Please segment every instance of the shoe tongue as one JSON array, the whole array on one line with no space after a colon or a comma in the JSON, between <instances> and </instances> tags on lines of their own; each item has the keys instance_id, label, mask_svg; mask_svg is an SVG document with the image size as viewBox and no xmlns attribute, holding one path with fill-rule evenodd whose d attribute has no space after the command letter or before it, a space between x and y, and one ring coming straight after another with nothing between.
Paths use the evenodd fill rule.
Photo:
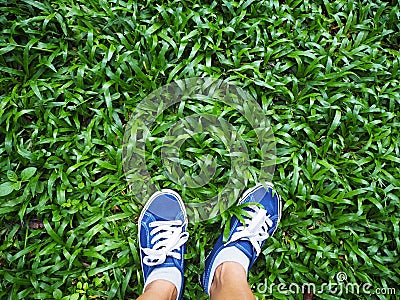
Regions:
<instances>
[{"instance_id":1,"label":"shoe tongue","mask_svg":"<svg viewBox=\"0 0 400 300\"><path fill-rule=\"evenodd\" d=\"M249 240L247 240L243 239L243 240L236 241L236 247L238 247L241 251L245 253L246 256L250 259L251 263L252 264L255 260L257 257L256 251Z\"/></svg>"},{"instance_id":2,"label":"shoe tongue","mask_svg":"<svg viewBox=\"0 0 400 300\"><path fill-rule=\"evenodd\" d=\"M248 239L244 238L240 239L235 242L237 247L243 251L246 255L252 262L257 258L256 251L251 243ZM234 221L235 219L240 222L236 217L235 218L234 216ZM231 223L231 224L232 225L234 222Z\"/></svg>"}]
</instances>

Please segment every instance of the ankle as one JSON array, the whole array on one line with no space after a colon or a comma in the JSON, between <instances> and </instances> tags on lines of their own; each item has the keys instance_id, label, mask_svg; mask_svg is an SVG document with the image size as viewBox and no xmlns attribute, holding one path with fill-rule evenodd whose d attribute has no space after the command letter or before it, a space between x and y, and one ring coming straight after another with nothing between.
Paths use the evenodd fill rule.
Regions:
<instances>
[{"instance_id":1,"label":"ankle","mask_svg":"<svg viewBox=\"0 0 400 300\"><path fill-rule=\"evenodd\" d=\"M227 261L221 264L217 267L215 271L213 280L210 289L210 293L225 283L232 280L238 284L242 282L247 285L247 275L246 271L241 264L234 262Z\"/></svg>"},{"instance_id":2,"label":"ankle","mask_svg":"<svg viewBox=\"0 0 400 300\"><path fill-rule=\"evenodd\" d=\"M162 295L163 299L176 300L177 296L177 289L175 285L169 281L160 279L158 279L148 284L148 285L145 290L145 292L153 293L158 295Z\"/></svg>"}]
</instances>

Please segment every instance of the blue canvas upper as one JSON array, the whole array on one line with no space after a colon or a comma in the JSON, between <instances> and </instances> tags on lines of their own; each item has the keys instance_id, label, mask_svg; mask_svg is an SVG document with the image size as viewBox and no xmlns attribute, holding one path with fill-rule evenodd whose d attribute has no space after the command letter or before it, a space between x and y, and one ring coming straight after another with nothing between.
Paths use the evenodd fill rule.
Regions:
<instances>
[{"instance_id":1,"label":"blue canvas upper","mask_svg":"<svg viewBox=\"0 0 400 300\"><path fill-rule=\"evenodd\" d=\"M165 262L154 266L150 266L144 263L143 259L146 255L143 250L143 248L153 248L157 241L152 243L153 236L149 233L155 228L150 226L151 222L158 221L164 221L181 220L183 223L182 231L186 231L187 223L186 213L184 209L183 204L175 195L163 192L159 192L152 196L143 211L139 220L139 239L141 255L141 262L144 279L146 281L152 271L157 268L170 267L176 267L181 272L182 278L182 283L184 282L183 278L184 270L184 262L183 258L185 251L185 245L182 245L178 250L174 250L174 252L179 253L181 258L177 259L167 255ZM179 295L182 296L183 283Z\"/></svg>"},{"instance_id":2,"label":"blue canvas upper","mask_svg":"<svg viewBox=\"0 0 400 300\"><path fill-rule=\"evenodd\" d=\"M201 278L203 287L208 295L207 287L210 280L214 280L210 276L212 266L218 254L223 249L229 247L235 247L242 251L249 259L250 261L249 267L247 271L251 268L258 256L252 244L247 240L239 240L229 243L234 233L237 232L239 226L244 226L237 217L233 216L230 223L230 233L226 244L223 243L223 234L220 235L211 252L207 258L205 264L205 270ZM272 187L268 186L257 185L256 187L247 191L241 200L239 200L238 205L245 203L252 202L259 203L267 212L273 225L268 229L269 236L272 236L276 229L280 219L281 209L281 205L279 196L273 189ZM247 211L251 210L250 208L246 207L242 210ZM265 239L261 244L261 248L265 241Z\"/></svg>"}]
</instances>

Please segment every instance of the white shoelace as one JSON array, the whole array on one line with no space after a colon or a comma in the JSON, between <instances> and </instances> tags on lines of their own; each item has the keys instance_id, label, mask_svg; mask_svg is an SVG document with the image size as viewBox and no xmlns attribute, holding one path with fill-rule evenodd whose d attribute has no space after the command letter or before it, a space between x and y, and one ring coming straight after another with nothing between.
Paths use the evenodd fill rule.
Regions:
<instances>
[{"instance_id":1,"label":"white shoelace","mask_svg":"<svg viewBox=\"0 0 400 300\"><path fill-rule=\"evenodd\" d=\"M269 237L268 229L273 226L273 222L270 219L270 215L268 215L266 210L261 208L257 206L249 206L250 210L246 211L250 217L244 216L245 222L244 226L237 227L237 231L233 234L231 238L225 245L240 240L248 240L252 245L255 248L257 257L261 251L261 243Z\"/></svg>"},{"instance_id":2,"label":"white shoelace","mask_svg":"<svg viewBox=\"0 0 400 300\"><path fill-rule=\"evenodd\" d=\"M189 236L188 232L182 232L183 224L182 220L173 220L171 221L155 221L150 223L149 226L154 229L151 230L150 235L154 236L151 241L152 244L154 244L153 248L143 248L142 250L146 255L143 259L144 263L149 266L153 266L158 265L164 263L168 255L180 260L181 256L180 253L174 252L175 250L179 250L182 245L185 244Z\"/></svg>"}]
</instances>

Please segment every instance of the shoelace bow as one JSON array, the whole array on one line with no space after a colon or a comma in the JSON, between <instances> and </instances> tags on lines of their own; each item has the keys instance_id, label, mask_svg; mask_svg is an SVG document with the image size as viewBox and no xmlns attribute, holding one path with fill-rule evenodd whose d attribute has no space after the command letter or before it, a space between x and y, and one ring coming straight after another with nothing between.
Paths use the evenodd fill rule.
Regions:
<instances>
[{"instance_id":1,"label":"shoelace bow","mask_svg":"<svg viewBox=\"0 0 400 300\"><path fill-rule=\"evenodd\" d=\"M269 237L268 229L272 227L273 223L270 219L270 215L268 215L266 210L261 208L257 206L248 206L250 210L246 211L250 217L244 216L245 224L242 226L237 227L237 231L233 234L231 238L225 245L233 242L239 240L248 240L252 245L255 248L257 257L261 251L261 245L263 241Z\"/></svg>"},{"instance_id":2,"label":"shoelace bow","mask_svg":"<svg viewBox=\"0 0 400 300\"><path fill-rule=\"evenodd\" d=\"M151 230L150 235L153 237L150 243L154 244L153 248L143 248L142 250L146 255L143 259L144 263L149 266L153 266L158 265L164 263L168 256L170 256L180 260L181 254L173 251L179 250L182 245L185 244L189 236L188 232L182 232L183 224L182 220L174 220L170 221L155 221L150 223L149 226L154 229Z\"/></svg>"}]
</instances>

